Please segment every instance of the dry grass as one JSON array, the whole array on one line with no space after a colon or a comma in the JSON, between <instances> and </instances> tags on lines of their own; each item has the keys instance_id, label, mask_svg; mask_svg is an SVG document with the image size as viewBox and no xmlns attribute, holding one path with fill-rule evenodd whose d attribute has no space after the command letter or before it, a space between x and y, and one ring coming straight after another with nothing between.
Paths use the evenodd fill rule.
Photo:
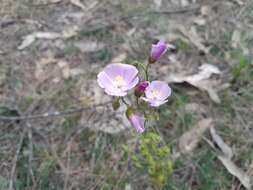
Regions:
<instances>
[{"instance_id":1,"label":"dry grass","mask_svg":"<svg viewBox=\"0 0 253 190\"><path fill-rule=\"evenodd\" d=\"M253 5L252 1L210 1L200 0L183 7L175 1L163 1L163 5L159 7L152 1L101 1L85 12L67 0L56 3L52 3L48 0L38 2L26 0L17 1L1 0L0 8L0 115L9 117L14 116L60 112L111 100L102 94L96 84L96 73L105 65L120 54L127 54L126 63L131 63L136 59L144 62L149 51L150 44L154 38L162 37L178 46L177 52L170 52L159 64L153 67L152 78L165 78L170 72L194 72L202 63L211 63L222 69L222 75L217 78L222 84L229 83L230 87L222 89L218 92L222 104L215 104L206 93L185 84L180 85L172 84L173 96L168 104L160 108L160 120L155 124L164 141L174 151L180 136L192 128L201 118L212 117L215 121L216 129L223 139L234 151L233 161L249 175L253 177L253 154L251 150L253 145L252 112L253 92L252 53L252 23L253 17L251 9ZM117 127L128 125L122 118L120 113L113 113L109 107L104 111L100 108L65 116L21 121L0 121L0 189L8 189L12 185L17 189L39 189L43 190L64 189L128 189L142 189L153 188L146 174L134 169L129 162L123 160L124 154L123 145L128 145L132 151L138 138L130 128L112 135L100 130L102 126L111 126L110 131L116 131ZM230 174L218 159L215 151L203 139L191 155L181 156L174 162L174 172L163 189L228 189L235 190L244 189L238 179ZM38 31L51 32L59 32L66 31L75 27L79 29L71 38L50 40L38 39L25 49L21 51L17 49L24 36ZM194 30L198 33L194 40L189 39L190 33L183 33L180 29L183 25L187 32ZM209 50L205 53L202 46L195 42L199 40ZM91 1L80 1L85 5L89 5ZM178 61L173 62L171 55ZM192 110L192 104L198 107ZM237 2L244 2L240 6ZM152 131L151 126L147 131Z\"/></svg>"}]
</instances>

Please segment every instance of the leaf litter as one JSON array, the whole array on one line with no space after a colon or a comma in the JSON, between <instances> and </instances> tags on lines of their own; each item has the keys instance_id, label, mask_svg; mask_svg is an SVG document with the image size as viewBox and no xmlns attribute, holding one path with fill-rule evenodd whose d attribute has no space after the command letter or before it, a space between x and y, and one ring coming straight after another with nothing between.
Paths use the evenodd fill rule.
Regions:
<instances>
[{"instance_id":1,"label":"leaf litter","mask_svg":"<svg viewBox=\"0 0 253 190\"><path fill-rule=\"evenodd\" d=\"M231 160L233 155L233 151L232 150L224 141L221 136L218 135L214 127L211 127L210 129L210 133L213 140L217 146L218 146L220 151L217 154L218 159L221 161L224 166L228 171L231 174L237 178L247 190L251 190L252 188L252 180L249 175L240 168Z\"/></svg>"},{"instance_id":2,"label":"leaf litter","mask_svg":"<svg viewBox=\"0 0 253 190\"><path fill-rule=\"evenodd\" d=\"M77 26L72 26L72 27L65 30L61 33L53 32L35 32L28 35L24 37L22 43L18 46L18 50L22 50L30 46L36 40L41 39L52 40L60 38L65 39L67 39L76 36L79 29Z\"/></svg>"},{"instance_id":3,"label":"leaf litter","mask_svg":"<svg viewBox=\"0 0 253 190\"><path fill-rule=\"evenodd\" d=\"M209 64L203 64L198 68L199 70L199 72L195 74L191 75L173 74L173 73L168 76L167 78L167 82L172 83L181 83L185 82L201 90L202 91L206 91L209 95L212 100L216 103L221 103L221 101L217 93L218 89L217 91L218 86L220 86L220 82L219 81L215 79L211 79L211 76L215 74L216 75L221 75L221 72L219 68L213 65Z\"/></svg>"}]
</instances>

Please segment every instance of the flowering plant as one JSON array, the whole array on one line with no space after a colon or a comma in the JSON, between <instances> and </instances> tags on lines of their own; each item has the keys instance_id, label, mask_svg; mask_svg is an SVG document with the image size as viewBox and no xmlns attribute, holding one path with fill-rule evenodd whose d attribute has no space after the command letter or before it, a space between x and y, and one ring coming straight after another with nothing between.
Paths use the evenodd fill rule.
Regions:
<instances>
[{"instance_id":1,"label":"flowering plant","mask_svg":"<svg viewBox=\"0 0 253 190\"><path fill-rule=\"evenodd\" d=\"M113 63L106 66L97 76L97 80L100 87L104 90L106 94L117 97L112 107L115 109L119 108L120 104L120 99L127 106L126 115L131 124L136 130L139 133L143 133L145 130L145 121L147 117L146 109L141 109L141 105L148 103L150 107L158 107L168 101L168 98L171 94L171 89L166 82L161 81L157 80L153 81L149 81L148 69L150 65L156 63L166 52L168 48L173 47L165 43L165 42L161 40L156 43L152 45L150 55L148 59L148 63L142 67L145 73L145 77L143 80L139 75L139 70L134 65L119 63ZM134 94L136 98L136 104L129 104L125 99L126 96L129 95L132 89L134 89Z\"/></svg>"}]
</instances>

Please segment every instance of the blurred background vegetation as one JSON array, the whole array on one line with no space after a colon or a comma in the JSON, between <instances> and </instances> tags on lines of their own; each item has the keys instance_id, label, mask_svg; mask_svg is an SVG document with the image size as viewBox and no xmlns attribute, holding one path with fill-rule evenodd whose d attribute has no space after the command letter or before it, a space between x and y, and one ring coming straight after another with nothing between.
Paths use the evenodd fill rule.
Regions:
<instances>
[{"instance_id":1,"label":"blurred background vegetation","mask_svg":"<svg viewBox=\"0 0 253 190\"><path fill-rule=\"evenodd\" d=\"M0 0L0 152L0 190L61 190L96 189L135 190L150 189L201 190L232 190L251 189L253 174L253 63L252 59L253 45L253 2L248 0L68 0ZM113 111L110 102L103 106L96 105L113 100L96 85L96 74L107 64L113 62L121 62L132 64L136 61L146 63L151 45L154 39L163 39L176 46L176 50L168 52L150 71L152 78L167 81L174 91L168 103L157 110L160 116L147 123L145 135L136 134L125 117L123 107L117 111Z\"/></svg>"}]
</instances>

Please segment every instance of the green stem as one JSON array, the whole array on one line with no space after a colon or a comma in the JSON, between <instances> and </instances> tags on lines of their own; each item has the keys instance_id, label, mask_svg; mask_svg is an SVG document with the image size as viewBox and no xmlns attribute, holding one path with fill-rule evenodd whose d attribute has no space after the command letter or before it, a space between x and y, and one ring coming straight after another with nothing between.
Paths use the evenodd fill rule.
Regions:
<instances>
[{"instance_id":1,"label":"green stem","mask_svg":"<svg viewBox=\"0 0 253 190\"><path fill-rule=\"evenodd\" d=\"M150 64L149 63L146 65L145 72L145 78L147 82L148 80L148 69Z\"/></svg>"}]
</instances>

